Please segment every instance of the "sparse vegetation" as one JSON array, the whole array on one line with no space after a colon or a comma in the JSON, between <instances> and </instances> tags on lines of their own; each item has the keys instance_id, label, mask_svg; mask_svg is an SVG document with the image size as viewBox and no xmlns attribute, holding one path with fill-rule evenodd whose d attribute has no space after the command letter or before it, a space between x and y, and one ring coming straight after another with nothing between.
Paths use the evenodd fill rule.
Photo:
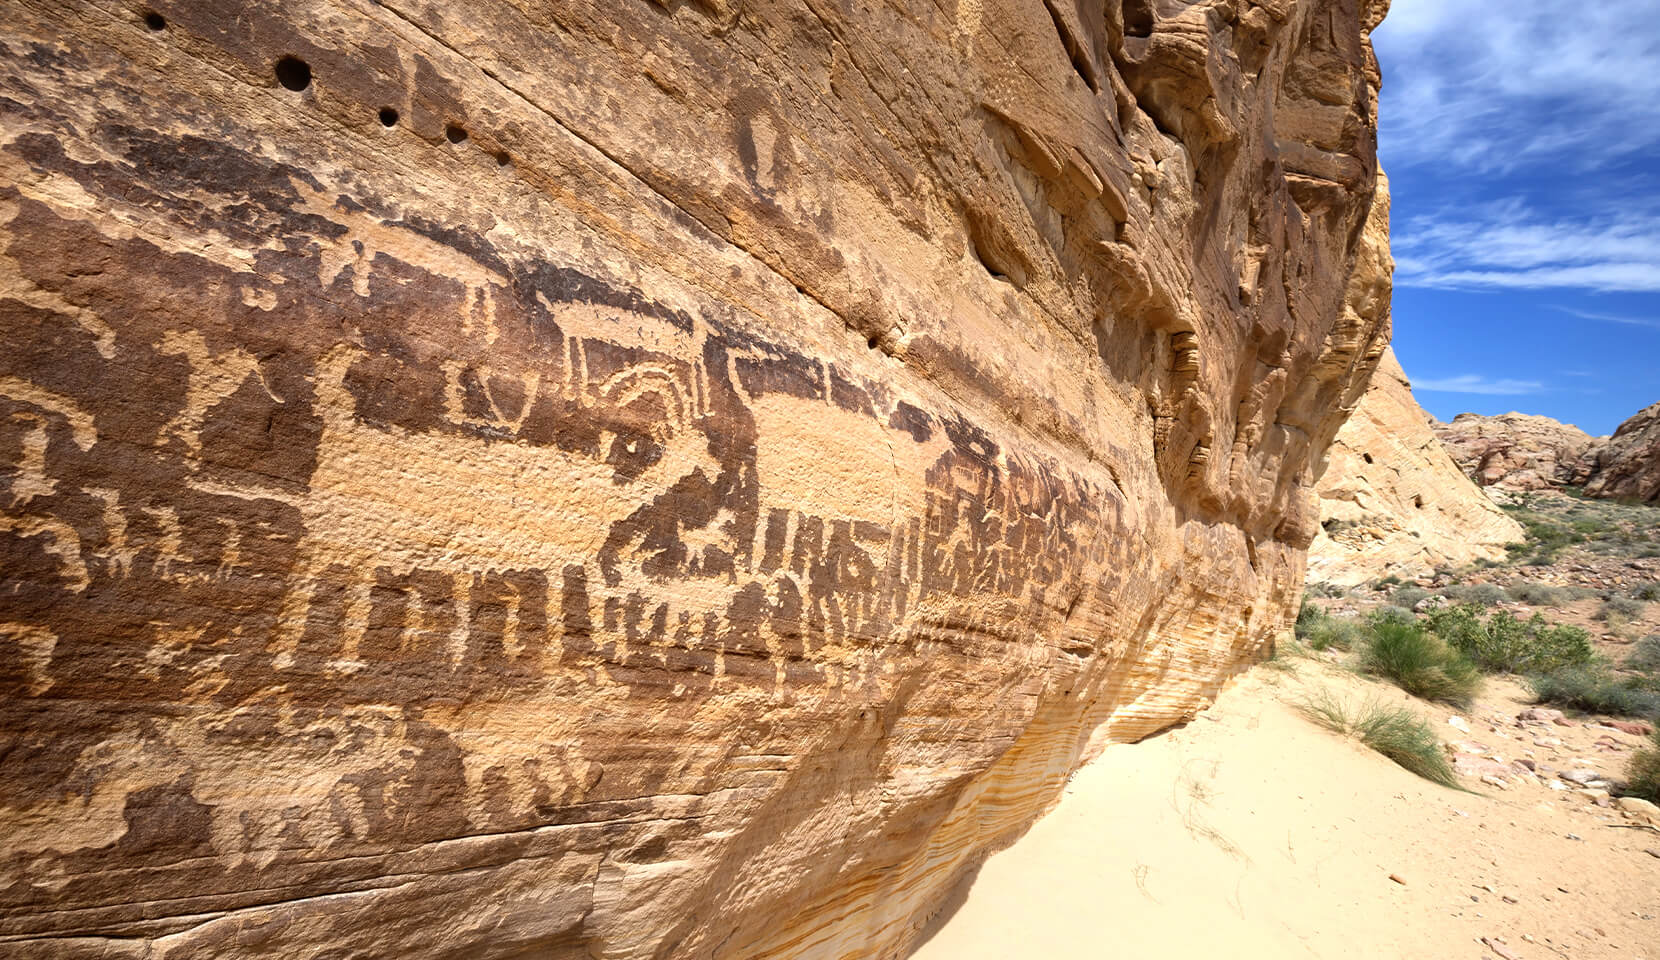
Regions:
<instances>
[{"instance_id":1,"label":"sparse vegetation","mask_svg":"<svg viewBox=\"0 0 1660 960\"><path fill-rule=\"evenodd\" d=\"M1627 669L1647 674L1660 675L1660 634L1654 634L1644 638L1634 646L1624 665Z\"/></svg>"},{"instance_id":2,"label":"sparse vegetation","mask_svg":"<svg viewBox=\"0 0 1660 960\"><path fill-rule=\"evenodd\" d=\"M1597 619L1607 622L1629 622L1641 617L1646 606L1643 601L1621 596L1613 596L1605 600L1597 614Z\"/></svg>"},{"instance_id":3,"label":"sparse vegetation","mask_svg":"<svg viewBox=\"0 0 1660 960\"><path fill-rule=\"evenodd\" d=\"M1651 718L1660 717L1660 694L1642 689L1641 685L1616 675L1604 664L1589 664L1560 669L1529 677L1528 683L1538 701L1554 706L1587 712L1629 717Z\"/></svg>"},{"instance_id":4,"label":"sparse vegetation","mask_svg":"<svg viewBox=\"0 0 1660 960\"><path fill-rule=\"evenodd\" d=\"M1441 747L1440 740L1424 720L1405 707L1393 707L1370 699L1352 711L1327 690L1320 690L1299 705L1299 710L1312 721L1345 736L1352 737L1418 776L1444 786L1458 788L1458 781Z\"/></svg>"},{"instance_id":5,"label":"sparse vegetation","mask_svg":"<svg viewBox=\"0 0 1660 960\"><path fill-rule=\"evenodd\" d=\"M1502 610L1484 621L1480 607L1467 604L1434 611L1427 618L1428 629L1485 671L1501 673L1542 673L1590 662L1593 652L1589 634L1576 626L1549 623L1540 613L1525 622Z\"/></svg>"},{"instance_id":6,"label":"sparse vegetation","mask_svg":"<svg viewBox=\"0 0 1660 960\"><path fill-rule=\"evenodd\" d=\"M1430 596L1429 591L1414 584L1405 584L1395 589L1390 598L1390 602L1396 606L1408 609L1415 608L1417 604Z\"/></svg>"},{"instance_id":7,"label":"sparse vegetation","mask_svg":"<svg viewBox=\"0 0 1660 960\"><path fill-rule=\"evenodd\" d=\"M1626 793L1656 802L1660 802L1660 725L1650 736L1648 746L1634 754L1627 769L1627 783Z\"/></svg>"},{"instance_id":8,"label":"sparse vegetation","mask_svg":"<svg viewBox=\"0 0 1660 960\"><path fill-rule=\"evenodd\" d=\"M1462 707L1468 704L1480 688L1482 680L1478 669L1459 652L1415 620L1404 620L1397 617L1373 615L1366 623L1366 642L1362 650L1361 665L1365 671L1387 678L1409 693L1423 698L1451 703Z\"/></svg>"},{"instance_id":9,"label":"sparse vegetation","mask_svg":"<svg viewBox=\"0 0 1660 960\"><path fill-rule=\"evenodd\" d=\"M1649 582L1635 585L1631 590L1631 597L1640 601L1660 601L1660 582Z\"/></svg>"},{"instance_id":10,"label":"sparse vegetation","mask_svg":"<svg viewBox=\"0 0 1660 960\"><path fill-rule=\"evenodd\" d=\"M1494 584L1484 583L1471 585L1453 584L1439 590L1440 595L1457 604L1473 604L1483 607L1492 607L1504 601L1507 595L1504 589Z\"/></svg>"},{"instance_id":11,"label":"sparse vegetation","mask_svg":"<svg viewBox=\"0 0 1660 960\"><path fill-rule=\"evenodd\" d=\"M1322 651L1333 648L1346 651L1351 648L1359 632L1359 624L1351 619L1335 617L1305 600L1298 617L1295 630L1297 638L1314 651Z\"/></svg>"},{"instance_id":12,"label":"sparse vegetation","mask_svg":"<svg viewBox=\"0 0 1660 960\"><path fill-rule=\"evenodd\" d=\"M1505 592L1511 599L1530 606L1559 607L1573 600L1571 592L1565 589L1531 581L1519 581L1506 588Z\"/></svg>"}]
</instances>

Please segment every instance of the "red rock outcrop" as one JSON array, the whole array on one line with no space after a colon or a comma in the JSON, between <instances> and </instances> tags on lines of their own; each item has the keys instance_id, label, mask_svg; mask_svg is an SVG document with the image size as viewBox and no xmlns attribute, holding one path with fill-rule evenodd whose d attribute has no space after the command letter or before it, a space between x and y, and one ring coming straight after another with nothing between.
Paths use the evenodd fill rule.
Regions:
<instances>
[{"instance_id":1,"label":"red rock outcrop","mask_svg":"<svg viewBox=\"0 0 1660 960\"><path fill-rule=\"evenodd\" d=\"M1564 424L1548 417L1513 412L1497 416L1483 416L1470 413L1460 414L1448 423L1434 423L1434 431L1463 472L1482 487L1493 486L1516 490L1539 490L1584 480L1575 474L1579 460L1599 442L1576 426Z\"/></svg>"},{"instance_id":2,"label":"red rock outcrop","mask_svg":"<svg viewBox=\"0 0 1660 960\"><path fill-rule=\"evenodd\" d=\"M1054 802L1068 772L1104 742L1136 739L1188 716L1288 624L1316 527L1310 471L1362 391L1387 339L1387 224L1373 199L1376 69L1367 38L1386 0L975 0L854 5L753 0L414 3L11 0L0 46L0 459L0 953L33 957L699 958L900 956L955 881Z\"/></svg>"},{"instance_id":3,"label":"red rock outcrop","mask_svg":"<svg viewBox=\"0 0 1660 960\"><path fill-rule=\"evenodd\" d=\"M1459 468L1430 428L1431 419L1415 401L1407 377L1391 350L1372 376L1371 385L1329 449L1326 468L1318 484L1322 529L1310 549L1308 579L1348 586L1389 576L1418 577L1445 566L1461 566L1483 559L1503 559L1505 544L1524 541L1523 527L1500 510Z\"/></svg>"},{"instance_id":4,"label":"red rock outcrop","mask_svg":"<svg viewBox=\"0 0 1660 960\"><path fill-rule=\"evenodd\" d=\"M1660 500L1660 404L1655 404L1641 411L1620 425L1612 436L1585 454L1578 465L1578 472L1583 478L1585 495L1593 497L1632 499L1646 501Z\"/></svg>"}]
</instances>

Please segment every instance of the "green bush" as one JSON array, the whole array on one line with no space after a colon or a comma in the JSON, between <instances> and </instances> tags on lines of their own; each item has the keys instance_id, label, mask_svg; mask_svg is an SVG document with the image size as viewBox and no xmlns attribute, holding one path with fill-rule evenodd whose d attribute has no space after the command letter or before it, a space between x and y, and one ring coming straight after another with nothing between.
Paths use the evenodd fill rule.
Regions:
<instances>
[{"instance_id":1,"label":"green bush","mask_svg":"<svg viewBox=\"0 0 1660 960\"><path fill-rule=\"evenodd\" d=\"M1650 737L1650 745L1634 754L1628 766L1626 793L1660 803L1660 726Z\"/></svg>"},{"instance_id":2,"label":"green bush","mask_svg":"<svg viewBox=\"0 0 1660 960\"><path fill-rule=\"evenodd\" d=\"M1304 642L1313 650L1322 651L1331 648L1346 650L1351 648L1359 632L1359 625L1351 619L1334 617L1306 600L1300 610L1295 629L1297 639Z\"/></svg>"},{"instance_id":3,"label":"green bush","mask_svg":"<svg viewBox=\"0 0 1660 960\"><path fill-rule=\"evenodd\" d=\"M1353 737L1409 771L1440 785L1457 788L1459 784L1434 731L1416 714L1404 707L1392 707L1369 700L1352 713L1328 691L1322 690L1298 706L1300 711L1311 720L1340 734Z\"/></svg>"},{"instance_id":4,"label":"green bush","mask_svg":"<svg viewBox=\"0 0 1660 960\"><path fill-rule=\"evenodd\" d=\"M1660 695L1618 677L1598 663L1564 668L1529 677L1527 681L1539 702L1589 712L1631 717L1660 717Z\"/></svg>"},{"instance_id":5,"label":"green bush","mask_svg":"<svg viewBox=\"0 0 1660 960\"><path fill-rule=\"evenodd\" d=\"M1628 669L1650 674L1660 675L1660 634L1654 634L1646 637L1639 641L1625 660L1624 666Z\"/></svg>"},{"instance_id":6,"label":"green bush","mask_svg":"<svg viewBox=\"0 0 1660 960\"><path fill-rule=\"evenodd\" d=\"M1650 582L1634 586L1631 591L1631 598L1642 601L1660 601L1660 582Z\"/></svg>"},{"instance_id":7,"label":"green bush","mask_svg":"<svg viewBox=\"0 0 1660 960\"><path fill-rule=\"evenodd\" d=\"M1483 622L1479 606L1461 605L1434 611L1428 616L1427 623L1430 630L1485 671L1504 673L1544 673L1564 667L1589 663L1593 654L1589 633L1577 627L1551 623L1538 613L1525 622L1507 612L1499 611Z\"/></svg>"},{"instance_id":8,"label":"green bush","mask_svg":"<svg viewBox=\"0 0 1660 960\"><path fill-rule=\"evenodd\" d=\"M1563 605L1572 599L1570 591L1537 582L1520 581L1510 585L1505 592L1512 599L1531 606L1542 606L1555 607Z\"/></svg>"},{"instance_id":9,"label":"green bush","mask_svg":"<svg viewBox=\"0 0 1660 960\"><path fill-rule=\"evenodd\" d=\"M1598 619L1605 621L1628 621L1640 618L1646 606L1642 601L1625 597L1616 596L1606 599L1596 615Z\"/></svg>"},{"instance_id":10,"label":"green bush","mask_svg":"<svg viewBox=\"0 0 1660 960\"><path fill-rule=\"evenodd\" d=\"M1384 616L1374 616L1367 621L1367 639L1360 664L1366 671L1388 678L1409 693L1427 699L1438 700L1461 706L1467 705L1480 688L1481 676L1476 667L1461 654L1437 636L1425 630L1421 623Z\"/></svg>"},{"instance_id":11,"label":"green bush","mask_svg":"<svg viewBox=\"0 0 1660 960\"><path fill-rule=\"evenodd\" d=\"M1398 587L1391 595L1390 601L1393 605L1404 608L1413 609L1420 602L1430 596L1429 591L1413 584L1407 584Z\"/></svg>"},{"instance_id":12,"label":"green bush","mask_svg":"<svg viewBox=\"0 0 1660 960\"><path fill-rule=\"evenodd\" d=\"M1474 604L1484 607L1491 607L1503 601L1506 597L1506 592L1496 585L1483 583L1470 585L1454 584L1440 590L1440 594L1455 603L1466 604Z\"/></svg>"}]
</instances>

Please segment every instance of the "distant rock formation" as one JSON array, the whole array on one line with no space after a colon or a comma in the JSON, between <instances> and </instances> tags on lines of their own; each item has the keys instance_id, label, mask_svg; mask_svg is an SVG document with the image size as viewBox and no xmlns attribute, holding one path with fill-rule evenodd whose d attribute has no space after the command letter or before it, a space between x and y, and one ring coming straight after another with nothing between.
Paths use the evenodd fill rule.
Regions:
<instances>
[{"instance_id":1,"label":"distant rock formation","mask_svg":"<svg viewBox=\"0 0 1660 960\"><path fill-rule=\"evenodd\" d=\"M1388 0L999 0L839 3L763 0L136 2L25 0L7 5L0 75L0 955L31 958L613 960L901 957L957 881L1056 802L1070 772L1106 743L1136 739L1190 717L1290 624L1315 534L1312 470L1363 391L1388 339L1388 235L1375 164L1377 68L1368 40Z\"/></svg>"},{"instance_id":2,"label":"distant rock formation","mask_svg":"<svg viewBox=\"0 0 1660 960\"><path fill-rule=\"evenodd\" d=\"M1650 502L1660 500L1660 402L1643 410L1620 425L1612 436L1582 457L1578 471L1583 477L1585 495L1593 497L1634 499Z\"/></svg>"},{"instance_id":3,"label":"distant rock formation","mask_svg":"<svg viewBox=\"0 0 1660 960\"><path fill-rule=\"evenodd\" d=\"M1391 350L1374 373L1368 391L1329 449L1326 468L1318 484L1322 529L1310 549L1308 580L1348 586L1389 576L1417 577L1444 566L1461 566L1482 558L1503 558L1505 544L1524 539L1522 526L1501 511L1461 470L1430 429L1430 419L1414 399L1406 376Z\"/></svg>"},{"instance_id":4,"label":"distant rock formation","mask_svg":"<svg viewBox=\"0 0 1660 960\"><path fill-rule=\"evenodd\" d=\"M1434 431L1463 472L1482 487L1492 486L1515 490L1540 490L1585 480L1579 462L1599 441L1575 426L1563 424L1549 417L1512 412L1494 417L1467 413L1458 415L1449 423L1433 423Z\"/></svg>"}]
</instances>

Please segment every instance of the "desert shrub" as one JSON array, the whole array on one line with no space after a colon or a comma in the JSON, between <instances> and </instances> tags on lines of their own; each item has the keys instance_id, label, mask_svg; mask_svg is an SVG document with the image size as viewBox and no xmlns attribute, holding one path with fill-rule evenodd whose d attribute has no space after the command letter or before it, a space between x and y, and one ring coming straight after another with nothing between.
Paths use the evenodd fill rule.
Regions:
<instances>
[{"instance_id":1,"label":"desert shrub","mask_svg":"<svg viewBox=\"0 0 1660 960\"><path fill-rule=\"evenodd\" d=\"M1607 622L1618 621L1630 621L1641 617L1646 605L1643 601L1621 596L1614 596L1605 600L1596 615L1597 619Z\"/></svg>"},{"instance_id":2,"label":"desert shrub","mask_svg":"<svg viewBox=\"0 0 1660 960\"><path fill-rule=\"evenodd\" d=\"M1463 706L1471 700L1482 684L1480 674L1473 664L1439 637L1425 630L1421 623L1388 617L1373 616L1366 624L1366 637L1361 664L1366 671L1385 677L1413 695Z\"/></svg>"},{"instance_id":3,"label":"desert shrub","mask_svg":"<svg viewBox=\"0 0 1660 960\"><path fill-rule=\"evenodd\" d=\"M1635 753L1628 765L1626 793L1660 803L1660 726L1655 731L1650 737L1649 745Z\"/></svg>"},{"instance_id":4,"label":"desert shrub","mask_svg":"<svg viewBox=\"0 0 1660 960\"><path fill-rule=\"evenodd\" d=\"M1650 674L1660 675L1660 634L1654 634L1644 638L1635 645L1625 661L1624 666L1628 669Z\"/></svg>"},{"instance_id":5,"label":"desert shrub","mask_svg":"<svg viewBox=\"0 0 1660 960\"><path fill-rule=\"evenodd\" d=\"M1660 717L1660 695L1617 677L1602 664L1588 664L1565 668L1529 677L1527 682L1539 702L1588 712L1633 717Z\"/></svg>"},{"instance_id":6,"label":"desert shrub","mask_svg":"<svg viewBox=\"0 0 1660 960\"><path fill-rule=\"evenodd\" d=\"M1298 617L1295 629L1296 638L1315 651L1323 651L1329 648L1348 650L1352 646L1359 631L1359 625L1351 619L1332 616L1317 606L1305 600Z\"/></svg>"},{"instance_id":7,"label":"desert shrub","mask_svg":"<svg viewBox=\"0 0 1660 960\"><path fill-rule=\"evenodd\" d=\"M1631 589L1630 594L1632 598L1641 601L1660 601L1660 582L1649 582L1636 585Z\"/></svg>"},{"instance_id":8,"label":"desert shrub","mask_svg":"<svg viewBox=\"0 0 1660 960\"><path fill-rule=\"evenodd\" d=\"M1375 588L1380 591L1390 587L1399 585L1403 582L1398 575L1391 575L1376 581Z\"/></svg>"},{"instance_id":9,"label":"desert shrub","mask_svg":"<svg viewBox=\"0 0 1660 960\"><path fill-rule=\"evenodd\" d=\"M1554 561L1558 553L1566 547L1584 540L1584 535L1567 526L1523 510L1513 513L1526 532L1527 542L1520 549L1512 552L1519 553L1531 550L1533 555L1526 561L1535 565L1548 565Z\"/></svg>"},{"instance_id":10,"label":"desert shrub","mask_svg":"<svg viewBox=\"0 0 1660 960\"><path fill-rule=\"evenodd\" d=\"M1440 594L1455 603L1462 604L1474 604L1485 607L1491 607L1503 601L1506 597L1506 592L1495 584L1483 584L1463 585L1455 584L1441 589Z\"/></svg>"},{"instance_id":11,"label":"desert shrub","mask_svg":"<svg viewBox=\"0 0 1660 960\"><path fill-rule=\"evenodd\" d=\"M1306 585L1305 597L1332 598L1339 598L1347 596L1348 592L1347 588L1328 582L1313 582Z\"/></svg>"},{"instance_id":12,"label":"desert shrub","mask_svg":"<svg viewBox=\"0 0 1660 960\"><path fill-rule=\"evenodd\" d=\"M1299 710L1311 720L1342 735L1351 736L1414 774L1444 786L1458 788L1458 782L1434 731L1416 714L1404 707L1391 707L1371 699L1352 711L1327 691L1321 690L1299 705Z\"/></svg>"},{"instance_id":13,"label":"desert shrub","mask_svg":"<svg viewBox=\"0 0 1660 960\"><path fill-rule=\"evenodd\" d=\"M1427 619L1428 629L1485 671L1505 673L1544 673L1564 667L1589 663L1593 654L1589 633L1577 627L1551 623L1538 613L1525 622L1501 610L1483 622L1480 607L1466 604L1432 612Z\"/></svg>"},{"instance_id":14,"label":"desert shrub","mask_svg":"<svg viewBox=\"0 0 1660 960\"><path fill-rule=\"evenodd\" d=\"M1571 595L1568 591L1545 584L1527 581L1520 581L1510 585L1504 592L1512 599L1531 606L1544 606L1553 607L1560 606L1570 601Z\"/></svg>"},{"instance_id":15,"label":"desert shrub","mask_svg":"<svg viewBox=\"0 0 1660 960\"><path fill-rule=\"evenodd\" d=\"M1413 584L1400 585L1392 594L1390 600L1393 605L1409 609L1413 608L1420 602L1430 596L1429 591Z\"/></svg>"}]
</instances>

